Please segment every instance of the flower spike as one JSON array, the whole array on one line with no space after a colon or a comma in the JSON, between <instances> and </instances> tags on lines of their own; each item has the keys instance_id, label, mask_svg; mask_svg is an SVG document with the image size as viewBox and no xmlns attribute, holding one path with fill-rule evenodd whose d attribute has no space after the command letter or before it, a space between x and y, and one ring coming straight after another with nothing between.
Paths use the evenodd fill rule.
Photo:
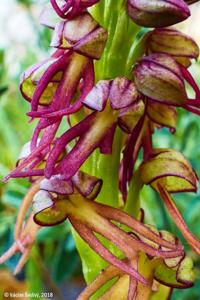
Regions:
<instances>
[{"instance_id":1,"label":"flower spike","mask_svg":"<svg viewBox=\"0 0 200 300\"><path fill-rule=\"evenodd\" d=\"M177 237L164 229L159 231L156 227L145 223L144 210L140 208L140 194L144 184L148 184L159 194L174 221L193 250L200 255L200 241L192 234L171 197L171 193L188 192L196 192L198 180L196 173L183 155L177 151L170 149L154 148L153 135L158 128L167 127L170 133L175 133L178 107L200 116L200 88L190 72L189 65L199 57L199 47L192 38L169 26L183 21L190 16L189 5L198 0L131 0L115 1L83 0L51 0L44 8L40 18L41 24L51 29L53 33L51 45L55 50L47 59L31 67L21 75L20 88L23 97L30 103L31 109L27 114L31 122L38 119L31 140L22 148L16 167L5 179L28 177L32 186L22 201L16 221L13 244L7 252L0 257L0 264L4 262L17 252L22 254L14 272L17 273L22 269L30 253L38 232L42 227L55 226L67 220L75 232L75 241L81 254L82 261L87 270L86 281L94 280L81 294L77 300L87 300L94 296L100 296L99 300L121 299L126 300L169 299L173 288L187 288L192 286L194 281L193 262L185 253L183 246ZM99 256L104 260L97 264L97 270L90 264ZM106 269L97 274L102 263L107 265ZM194 95L193 99L189 99L188 84ZM24 223L31 205L33 210ZM137 42L138 32L143 36ZM119 183L120 195L117 189L117 179ZM144 31L140 26L151 28ZM88 253L85 257L85 245ZM91 174L83 172L87 169Z\"/></svg>"}]
</instances>

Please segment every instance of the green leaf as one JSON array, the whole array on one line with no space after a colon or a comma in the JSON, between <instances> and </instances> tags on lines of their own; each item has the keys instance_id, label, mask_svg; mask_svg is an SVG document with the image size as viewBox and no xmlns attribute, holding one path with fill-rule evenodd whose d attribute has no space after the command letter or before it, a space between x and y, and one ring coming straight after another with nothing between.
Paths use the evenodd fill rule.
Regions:
<instances>
[{"instance_id":1,"label":"green leaf","mask_svg":"<svg viewBox=\"0 0 200 300\"><path fill-rule=\"evenodd\" d=\"M43 287L43 283L41 271L40 266L38 265L36 257L39 255L38 249L35 246L32 250L33 257L32 255L31 255L27 263L26 268L26 272L28 288L28 292L31 293L36 293L38 294L43 292L44 291ZM39 297L38 299L43 299Z\"/></svg>"}]
</instances>

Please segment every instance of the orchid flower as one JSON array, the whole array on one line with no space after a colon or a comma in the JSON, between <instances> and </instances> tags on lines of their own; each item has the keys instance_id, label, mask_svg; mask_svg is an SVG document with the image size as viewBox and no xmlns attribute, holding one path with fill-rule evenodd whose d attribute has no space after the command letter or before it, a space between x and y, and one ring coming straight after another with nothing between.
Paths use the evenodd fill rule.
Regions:
<instances>
[{"instance_id":1,"label":"orchid flower","mask_svg":"<svg viewBox=\"0 0 200 300\"><path fill-rule=\"evenodd\" d=\"M36 145L41 130L47 128L41 140L41 144L48 139L53 139L60 124L62 115L74 113L80 109L82 105L82 101L93 86L94 80L93 59L99 59L103 50L107 37L106 31L97 24L88 13L84 13L81 18L77 17L77 20L67 21L63 23L59 23L54 29L54 37L52 43L54 47L62 48L57 42L62 39L65 44L69 42L69 46L62 47L64 50L57 50L49 59L44 62L32 67L23 74L21 81L21 89L23 97L31 102L32 112L27 115L34 117L45 116L45 114L54 113L59 110L60 117L50 120L46 119L41 119L38 124L33 135L31 146L32 150ZM79 89L81 93L74 103L71 103L71 100L75 95ZM78 31L79 26L82 26L82 32ZM63 30L64 37L61 36ZM79 55L79 53L84 55Z\"/></svg>"},{"instance_id":2,"label":"orchid flower","mask_svg":"<svg viewBox=\"0 0 200 300\"><path fill-rule=\"evenodd\" d=\"M95 110L79 123L68 130L59 138L51 143L54 145L47 155L44 169L36 169L34 175L34 166L32 163L30 168L29 163L36 159L38 164L38 153L37 149L40 149L41 141L39 142L39 146L25 158L9 176L13 177L39 175L40 176L45 175L48 179L53 175L62 174L66 179L70 179L78 171L80 167L92 152L98 147L99 147L102 153L107 154L112 153L112 144L117 123L120 127L127 132L131 131L137 123L143 111L140 104L137 103L137 92L133 83L125 78L116 78L115 80L101 81L91 90L82 102L83 104L92 109ZM74 147L60 160L58 159L66 149L66 146L77 137L79 138ZM57 113L52 116L49 115L49 117L55 118ZM25 169L23 174L22 169ZM39 152L41 155L41 150Z\"/></svg>"},{"instance_id":3,"label":"orchid flower","mask_svg":"<svg viewBox=\"0 0 200 300\"><path fill-rule=\"evenodd\" d=\"M40 186L41 190L35 194L33 201L34 221L41 226L53 226L68 219L74 228L78 233L89 245L93 249L106 260L118 268L144 284L146 283L146 279L140 275L134 267L119 259L103 246L96 235L97 233L107 239L123 252L127 258L134 256L137 251L144 251L149 255L166 259L175 257L183 254L182 246L174 244L163 239L157 234L149 228L127 214L110 206L99 204L93 201L88 200L88 196L81 191L79 192L75 188L73 193L66 185L66 181L61 178L55 177L41 181ZM133 231L140 234L145 239L139 240L135 235L131 235L114 224L110 220L118 222L127 226ZM160 245L156 248L152 247L150 242L146 242L146 239ZM159 246L163 246L165 250L159 250Z\"/></svg>"},{"instance_id":4,"label":"orchid flower","mask_svg":"<svg viewBox=\"0 0 200 300\"><path fill-rule=\"evenodd\" d=\"M200 252L200 242L190 231L177 208L170 194L170 193L191 192L196 192L197 188L197 176L189 163L182 154L174 150L170 149L154 149L151 156L147 160L143 162L140 168L142 181L146 184L150 184L160 195L166 206L171 216L190 246L199 254Z\"/></svg>"},{"instance_id":5,"label":"orchid flower","mask_svg":"<svg viewBox=\"0 0 200 300\"><path fill-rule=\"evenodd\" d=\"M149 258L146 254L140 253L138 257L131 259L133 264L136 260L140 272L148 279L148 284L144 286L141 282L134 282L133 278L115 267L110 265L98 275L90 285L79 295L78 300L87 300L92 296L107 283L114 281L110 288L106 290L100 299L102 300L119 298L120 299L132 299L136 300L143 299L148 299L161 288L163 285L169 287L168 292L170 294L172 288L187 288L193 286L194 277L193 264L191 259L184 255L175 258L162 260L159 258L153 257ZM164 237L175 244L180 243L177 238L167 231L160 231L160 235ZM158 233L159 231L151 226L151 229Z\"/></svg>"},{"instance_id":6,"label":"orchid flower","mask_svg":"<svg viewBox=\"0 0 200 300\"><path fill-rule=\"evenodd\" d=\"M52 177L50 180L44 179L32 187L24 199L19 212L15 232L15 242L11 248L2 256L0 261L3 262L11 257L16 251L22 251L23 255L16 269L16 273L22 268L29 254L37 232L41 226L53 226L62 222L68 217L72 225L82 238L88 242L90 246L106 260L143 283L147 282L136 270L117 258L103 246L95 235L96 232L113 243L128 257L135 255L135 251L139 251L143 250L149 255L167 259L175 257L183 253L182 246L176 245L162 238L138 221L121 211L108 206L96 203L91 201L99 192L101 188L101 181L98 179L83 173L76 175L72 181L66 181L60 176ZM141 241L127 233L111 222L111 219L129 227L130 229L144 237L144 241ZM24 218L28 209L33 202L34 217L32 212L24 228L22 226ZM156 249L146 242L146 238L162 246L166 249L160 251L158 246Z\"/></svg>"}]
</instances>

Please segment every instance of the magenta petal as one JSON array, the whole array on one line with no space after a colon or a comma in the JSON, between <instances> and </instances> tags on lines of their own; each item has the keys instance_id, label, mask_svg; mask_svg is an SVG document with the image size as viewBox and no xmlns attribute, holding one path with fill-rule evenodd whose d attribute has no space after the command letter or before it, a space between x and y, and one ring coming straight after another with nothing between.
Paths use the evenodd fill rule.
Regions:
<instances>
[{"instance_id":1,"label":"magenta petal","mask_svg":"<svg viewBox=\"0 0 200 300\"><path fill-rule=\"evenodd\" d=\"M28 113L29 116L33 117L50 118L54 118L54 117L58 118L75 113L82 107L82 103L85 98L91 90L94 84L94 68L93 63L90 59L87 65L87 66L83 72L82 77L82 82L81 93L80 97L76 100L74 104L66 108L56 111L52 108L48 110L49 109L46 109L42 111L32 112Z\"/></svg>"},{"instance_id":2,"label":"magenta petal","mask_svg":"<svg viewBox=\"0 0 200 300\"><path fill-rule=\"evenodd\" d=\"M127 300L131 300L134 299L135 294L136 296L137 288L137 281L132 277L129 278L130 283L129 281L129 287Z\"/></svg>"},{"instance_id":3,"label":"magenta petal","mask_svg":"<svg viewBox=\"0 0 200 300\"><path fill-rule=\"evenodd\" d=\"M28 96L23 90L23 82L31 76L34 72L35 71L49 60L47 59L34 65L30 67L24 72L21 74L20 79L20 91L22 95L27 101L31 102L32 99L28 97Z\"/></svg>"},{"instance_id":4,"label":"magenta petal","mask_svg":"<svg viewBox=\"0 0 200 300\"><path fill-rule=\"evenodd\" d=\"M71 180L67 181L62 179L62 176L60 175L55 175L57 176L53 176L49 179L46 179L46 178L41 181L40 185L40 189L43 190L50 192L53 192L57 194L68 195L73 193L74 191L73 186Z\"/></svg>"},{"instance_id":5,"label":"magenta petal","mask_svg":"<svg viewBox=\"0 0 200 300\"><path fill-rule=\"evenodd\" d=\"M82 136L73 148L67 155L60 164L57 169L57 172L59 172L65 176L65 179L68 179L72 177L78 171L81 166L89 156L98 146L98 144L91 144L90 147L85 148L85 141L84 136Z\"/></svg>"},{"instance_id":6,"label":"magenta petal","mask_svg":"<svg viewBox=\"0 0 200 300\"><path fill-rule=\"evenodd\" d=\"M37 176L43 176L44 174L44 170L40 169L32 170L34 169L28 169L28 170L20 172L16 172L18 171L12 173L12 174L9 175L9 178L23 178Z\"/></svg>"},{"instance_id":7,"label":"magenta petal","mask_svg":"<svg viewBox=\"0 0 200 300\"><path fill-rule=\"evenodd\" d=\"M51 47L56 47L54 48L58 47L59 49L59 47L62 42L62 37L63 31L65 24L65 22L63 21L59 23L55 26L53 37L51 43Z\"/></svg>"},{"instance_id":8,"label":"magenta petal","mask_svg":"<svg viewBox=\"0 0 200 300\"><path fill-rule=\"evenodd\" d=\"M35 111L27 113L28 116L35 118L61 118L61 117L73 114L80 110L80 109L82 106L82 104L81 99L78 99L75 103L75 104L68 108L56 111L52 110L37 111ZM52 123L55 123L57 121L52 121ZM45 125L44 129L46 127Z\"/></svg>"},{"instance_id":9,"label":"magenta petal","mask_svg":"<svg viewBox=\"0 0 200 300\"><path fill-rule=\"evenodd\" d=\"M55 11L58 15L60 17L64 19L65 18L65 14L59 6L60 5L58 5L56 0L50 0L52 6ZM70 3L72 2L71 0Z\"/></svg>"},{"instance_id":10,"label":"magenta petal","mask_svg":"<svg viewBox=\"0 0 200 300\"><path fill-rule=\"evenodd\" d=\"M87 106L92 109L99 111L103 111L105 107L109 94L109 89L110 81L106 80L100 80L89 93L86 97L82 102Z\"/></svg>"},{"instance_id":11,"label":"magenta petal","mask_svg":"<svg viewBox=\"0 0 200 300\"><path fill-rule=\"evenodd\" d=\"M111 107L116 110L121 109L128 106L132 104L136 101L138 94L135 86L133 82L124 77L118 77L112 81L111 84L110 88L109 97L111 103Z\"/></svg>"},{"instance_id":12,"label":"magenta petal","mask_svg":"<svg viewBox=\"0 0 200 300\"><path fill-rule=\"evenodd\" d=\"M65 148L69 142L83 134L91 123L95 117L95 113L94 113L90 115L85 119L73 127L71 128L66 132L56 141L55 145L50 153L46 163L45 172L46 177L49 178L53 175L54 168L59 156ZM69 154L65 157L61 163L60 168L61 170L62 168L62 174L66 173L70 175L65 179L67 179L74 175L78 169L77 170L77 165L79 165L79 156L76 156L71 162L70 158L76 150L77 146L79 142L76 145ZM70 171L70 167L68 165L66 169L66 166L68 162L68 159L71 164L71 169L75 169L74 173ZM72 175L70 174L73 173Z\"/></svg>"},{"instance_id":13,"label":"magenta petal","mask_svg":"<svg viewBox=\"0 0 200 300\"><path fill-rule=\"evenodd\" d=\"M194 79L190 73L187 69L188 68L186 68L180 64L179 65L184 78L190 85L194 90L196 95L196 98L199 99L200 99L200 90Z\"/></svg>"},{"instance_id":14,"label":"magenta petal","mask_svg":"<svg viewBox=\"0 0 200 300\"><path fill-rule=\"evenodd\" d=\"M49 142L47 141L41 145L34 149L27 158L26 158L12 171L4 178L4 181L6 181L10 178L15 177L15 174L17 174L17 175L23 171L23 169L30 165L30 163L31 163L35 160L37 161L37 165L41 160L42 162L43 156L43 151L49 146Z\"/></svg>"},{"instance_id":15,"label":"magenta petal","mask_svg":"<svg viewBox=\"0 0 200 300\"><path fill-rule=\"evenodd\" d=\"M58 1L56 0L50 0L52 6L58 15L60 17L64 19L72 19L76 16L80 14L81 14L82 11L98 2L99 0L84 1L80 0L69 0L64 2L64 1L58 4Z\"/></svg>"},{"instance_id":16,"label":"magenta petal","mask_svg":"<svg viewBox=\"0 0 200 300\"><path fill-rule=\"evenodd\" d=\"M127 146L126 147L123 152L123 157L120 169L120 180L119 184L120 190L122 193L124 200L126 200L127 194L127 184L130 180L132 176L135 160L141 146L141 144L136 147L136 143L138 139L144 120L144 115L139 121L133 131L128 140ZM134 153L134 150L136 150L136 153Z\"/></svg>"},{"instance_id":17,"label":"magenta petal","mask_svg":"<svg viewBox=\"0 0 200 300\"><path fill-rule=\"evenodd\" d=\"M39 81L38 83L31 102L32 110L37 110L39 102L39 100L43 93L45 89L49 83L56 73L62 70L66 65L68 59L71 54L72 53L68 52L64 54L51 65L49 67L45 72L42 77Z\"/></svg>"},{"instance_id":18,"label":"magenta petal","mask_svg":"<svg viewBox=\"0 0 200 300\"><path fill-rule=\"evenodd\" d=\"M39 137L41 130L47 128L46 132L45 131L45 135L48 135L48 140L51 144L52 139L54 138L54 134L50 134L50 132L53 133L56 131L58 126L59 126L60 122L56 122L58 121L54 119L50 121L45 119L41 119L43 120L40 120L34 131L31 142L31 149L33 150L37 145ZM44 141L44 137L42 137L42 144ZM50 127L48 128L46 127Z\"/></svg>"}]
</instances>

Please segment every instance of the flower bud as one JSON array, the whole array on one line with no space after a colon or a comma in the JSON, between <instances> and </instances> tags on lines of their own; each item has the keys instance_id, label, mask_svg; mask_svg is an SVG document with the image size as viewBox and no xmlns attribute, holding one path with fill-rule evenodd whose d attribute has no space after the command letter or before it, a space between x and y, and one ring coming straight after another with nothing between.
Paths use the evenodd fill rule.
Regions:
<instances>
[{"instance_id":1,"label":"flower bud","mask_svg":"<svg viewBox=\"0 0 200 300\"><path fill-rule=\"evenodd\" d=\"M173 106L168 105L164 105L160 103L149 100L146 108L146 112L150 120L159 125L171 128L171 129L175 129L176 128L177 112L175 107Z\"/></svg>"},{"instance_id":2,"label":"flower bud","mask_svg":"<svg viewBox=\"0 0 200 300\"><path fill-rule=\"evenodd\" d=\"M141 100L134 103L134 104L128 107L121 110L118 119L118 124L122 130L123 130L128 133L131 133L137 124L140 119L143 115L145 111L145 106L143 101Z\"/></svg>"},{"instance_id":3,"label":"flower bud","mask_svg":"<svg viewBox=\"0 0 200 300\"><path fill-rule=\"evenodd\" d=\"M103 80L99 81L96 85L90 92L84 100L82 101L84 104L92 109L100 111L104 110L105 107L108 99L110 100L110 106L111 106L113 110L119 110L127 107L131 105L135 102L136 102L138 95L135 85L133 82L124 77L118 77L113 80Z\"/></svg>"},{"instance_id":4,"label":"flower bud","mask_svg":"<svg viewBox=\"0 0 200 300\"><path fill-rule=\"evenodd\" d=\"M72 20L64 21L57 24L55 27L53 39L50 46L65 49L72 49L80 54L85 55L94 59L99 59L103 51L107 38L107 32L104 28L99 26L97 22L87 13L83 13Z\"/></svg>"},{"instance_id":5,"label":"flower bud","mask_svg":"<svg viewBox=\"0 0 200 300\"><path fill-rule=\"evenodd\" d=\"M177 60L175 61L182 63L186 67L190 65L190 59L197 59L199 55L199 48L195 41L189 36L177 30L171 29L165 29L158 28L160 29L156 29L146 35L148 36L146 41L147 49L149 53L154 53L158 52L168 54L172 56Z\"/></svg>"},{"instance_id":6,"label":"flower bud","mask_svg":"<svg viewBox=\"0 0 200 300\"><path fill-rule=\"evenodd\" d=\"M190 16L190 12L188 7L186 3L182 0L176 0L172 1L166 0L142 0L144 1L138 0L128 0L128 13L135 23L141 26L148 27L164 27L172 25L180 22L184 20Z\"/></svg>"},{"instance_id":7,"label":"flower bud","mask_svg":"<svg viewBox=\"0 0 200 300\"><path fill-rule=\"evenodd\" d=\"M182 106L185 101L186 101L187 97L181 71L177 63L171 56L164 54L158 53L160 54L152 54L142 59L137 63L135 64L134 71L135 84L140 93L149 98L156 101L171 105Z\"/></svg>"}]
</instances>

